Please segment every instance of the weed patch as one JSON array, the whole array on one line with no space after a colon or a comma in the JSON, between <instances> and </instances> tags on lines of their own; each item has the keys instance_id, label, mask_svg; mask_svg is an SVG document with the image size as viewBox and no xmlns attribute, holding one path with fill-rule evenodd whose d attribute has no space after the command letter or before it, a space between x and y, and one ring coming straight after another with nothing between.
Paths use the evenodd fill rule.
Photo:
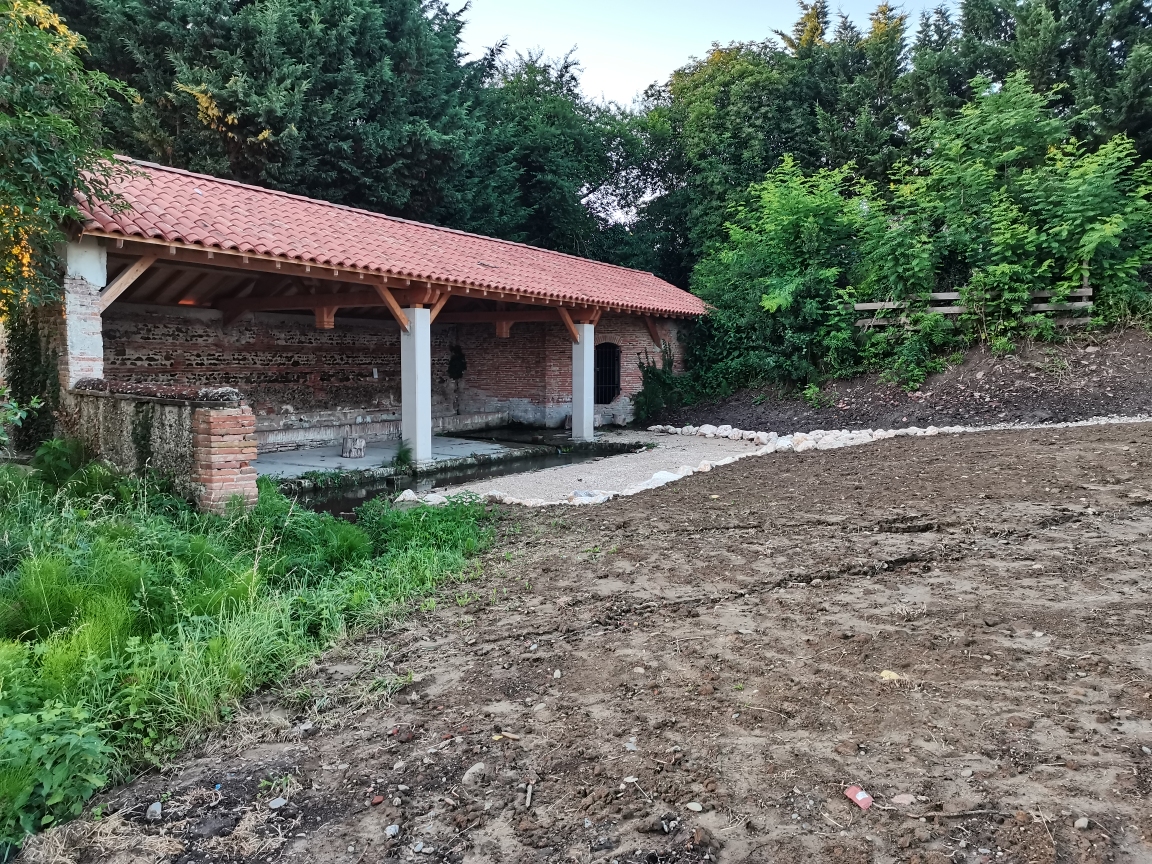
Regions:
<instances>
[{"instance_id":1,"label":"weed patch","mask_svg":"<svg viewBox=\"0 0 1152 864\"><path fill-rule=\"evenodd\" d=\"M18 845L26 835L75 816L95 790L144 766L161 763L206 729L233 716L243 695L279 680L339 640L377 626L395 614L399 606L465 574L467 559L490 542L490 514L478 500L399 511L380 498L361 507L357 525L303 509L263 481L257 506L220 516L200 514L150 483L125 478L96 463L74 468L57 445L34 476L0 467L0 843Z\"/></svg>"}]
</instances>

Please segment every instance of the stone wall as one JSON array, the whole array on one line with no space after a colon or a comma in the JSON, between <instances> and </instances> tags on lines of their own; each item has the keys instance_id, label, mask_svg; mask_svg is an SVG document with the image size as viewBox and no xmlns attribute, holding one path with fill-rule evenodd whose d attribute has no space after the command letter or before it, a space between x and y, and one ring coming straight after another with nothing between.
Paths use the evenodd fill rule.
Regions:
<instances>
[{"instance_id":1,"label":"stone wall","mask_svg":"<svg viewBox=\"0 0 1152 864\"><path fill-rule=\"evenodd\" d=\"M233 386L253 408L262 450L332 443L339 428L350 422L370 424L368 437L393 437L392 426L400 421L400 373L399 328L391 321L338 316L333 330L316 330L312 315L269 313L247 315L225 328L216 310L114 303L104 314L104 379L119 383L143 382L179 386ZM571 342L562 324L514 324L509 338L497 338L494 325L432 325L433 424L441 428L475 428L511 420L537 425L561 426L571 412ZM631 398L641 387L639 356L659 357L643 320L633 316L604 316L596 329L596 343L613 342L621 346L621 395L612 405L596 407L603 423L623 423L632 420ZM460 346L468 366L463 378L457 382L447 376L452 345ZM682 353L673 321L659 324L679 363ZM300 430L317 430L311 437ZM463 418L475 418L472 427Z\"/></svg>"},{"instance_id":2,"label":"stone wall","mask_svg":"<svg viewBox=\"0 0 1152 864\"><path fill-rule=\"evenodd\" d=\"M254 415L235 390L151 388L146 385L121 387L97 379L77 381L77 388L62 392L59 415L63 433L81 440L90 451L126 473L141 475L151 470L171 483L176 493L197 503L202 509L220 511L236 495L249 505L256 501L256 472L252 465L257 455Z\"/></svg>"}]
</instances>

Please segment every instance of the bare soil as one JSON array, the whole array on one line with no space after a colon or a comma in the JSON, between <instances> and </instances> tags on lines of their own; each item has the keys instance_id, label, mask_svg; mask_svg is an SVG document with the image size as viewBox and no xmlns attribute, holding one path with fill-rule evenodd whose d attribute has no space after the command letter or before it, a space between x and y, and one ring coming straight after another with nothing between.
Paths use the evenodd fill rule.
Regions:
<instances>
[{"instance_id":1,"label":"bare soil","mask_svg":"<svg viewBox=\"0 0 1152 864\"><path fill-rule=\"evenodd\" d=\"M1090 336L1080 335L1058 344L1028 343L1009 356L997 357L981 346L965 354L962 362L928 378L920 389L911 393L874 375L825 384L817 405L808 404L796 394L765 390L742 391L725 400L671 411L651 421L675 425L728 424L741 429L787 433L817 429L900 428L910 426L1064 422L1103 416L1131 416L1152 413L1152 339L1144 330L1132 329Z\"/></svg>"},{"instance_id":2,"label":"bare soil","mask_svg":"<svg viewBox=\"0 0 1152 864\"><path fill-rule=\"evenodd\" d=\"M384 635L343 648L307 670L171 769L103 796L103 822L78 822L31 845L29 860L312 862L445 861L458 862L804 862L929 864L1152 861L1152 616L1147 567L1152 548L1152 426L1133 425L887 440L868 447L744 460L641 495L595 507L506 512L482 573ZM875 799L865 811L844 794L858 784ZM149 823L144 810L163 798L164 816Z\"/></svg>"}]
</instances>

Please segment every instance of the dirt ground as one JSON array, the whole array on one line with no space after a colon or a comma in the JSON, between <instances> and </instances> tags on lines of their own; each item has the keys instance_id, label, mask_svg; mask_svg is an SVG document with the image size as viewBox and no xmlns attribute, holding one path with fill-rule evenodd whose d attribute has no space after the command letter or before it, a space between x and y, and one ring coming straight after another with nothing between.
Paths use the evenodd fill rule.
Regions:
<instances>
[{"instance_id":1,"label":"dirt ground","mask_svg":"<svg viewBox=\"0 0 1152 864\"><path fill-rule=\"evenodd\" d=\"M817 429L899 428L909 426L988 425L1007 422L1038 423L1082 420L1100 416L1131 416L1152 413L1152 340L1146 332L1135 328L1117 332L1075 336L1059 344L1023 343L1014 354L999 358L981 346L967 353L962 362L928 378L920 390L910 393L896 385L882 382L876 374L825 384L819 406L810 405L794 395L770 391L743 391L720 403L698 405L670 412L650 422L676 425L727 424L743 429L774 431L780 434Z\"/></svg>"},{"instance_id":2,"label":"dirt ground","mask_svg":"<svg viewBox=\"0 0 1152 864\"><path fill-rule=\"evenodd\" d=\"M102 796L103 820L48 834L26 853L27 860L319 862L435 861L468 862L917 862L1152 862L1152 608L1147 567L1152 550L1152 428L1134 425L890 440L859 448L744 460L635 497L595 507L506 512L479 573L391 632L329 655L173 768ZM845 796L852 784L873 796L867 811ZM145 810L162 799L162 819L148 822Z\"/></svg>"}]
</instances>

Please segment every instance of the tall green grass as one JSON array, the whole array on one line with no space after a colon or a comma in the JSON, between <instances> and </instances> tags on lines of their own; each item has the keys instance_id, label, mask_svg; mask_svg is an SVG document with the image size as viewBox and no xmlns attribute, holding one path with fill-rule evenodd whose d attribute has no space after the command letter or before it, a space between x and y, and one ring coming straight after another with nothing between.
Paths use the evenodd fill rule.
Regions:
<instances>
[{"instance_id":1,"label":"tall green grass","mask_svg":"<svg viewBox=\"0 0 1152 864\"><path fill-rule=\"evenodd\" d=\"M479 501L400 511L379 498L360 507L357 525L300 508L269 484L261 483L258 504L247 513L238 508L222 516L200 514L150 483L126 478L94 463L70 475L31 475L0 465L0 844L18 844L27 834L77 814L94 791L149 763L160 763L204 729L229 717L244 694L278 680L335 642L378 625L406 601L464 573L467 559L490 541L489 515Z\"/></svg>"}]
</instances>

